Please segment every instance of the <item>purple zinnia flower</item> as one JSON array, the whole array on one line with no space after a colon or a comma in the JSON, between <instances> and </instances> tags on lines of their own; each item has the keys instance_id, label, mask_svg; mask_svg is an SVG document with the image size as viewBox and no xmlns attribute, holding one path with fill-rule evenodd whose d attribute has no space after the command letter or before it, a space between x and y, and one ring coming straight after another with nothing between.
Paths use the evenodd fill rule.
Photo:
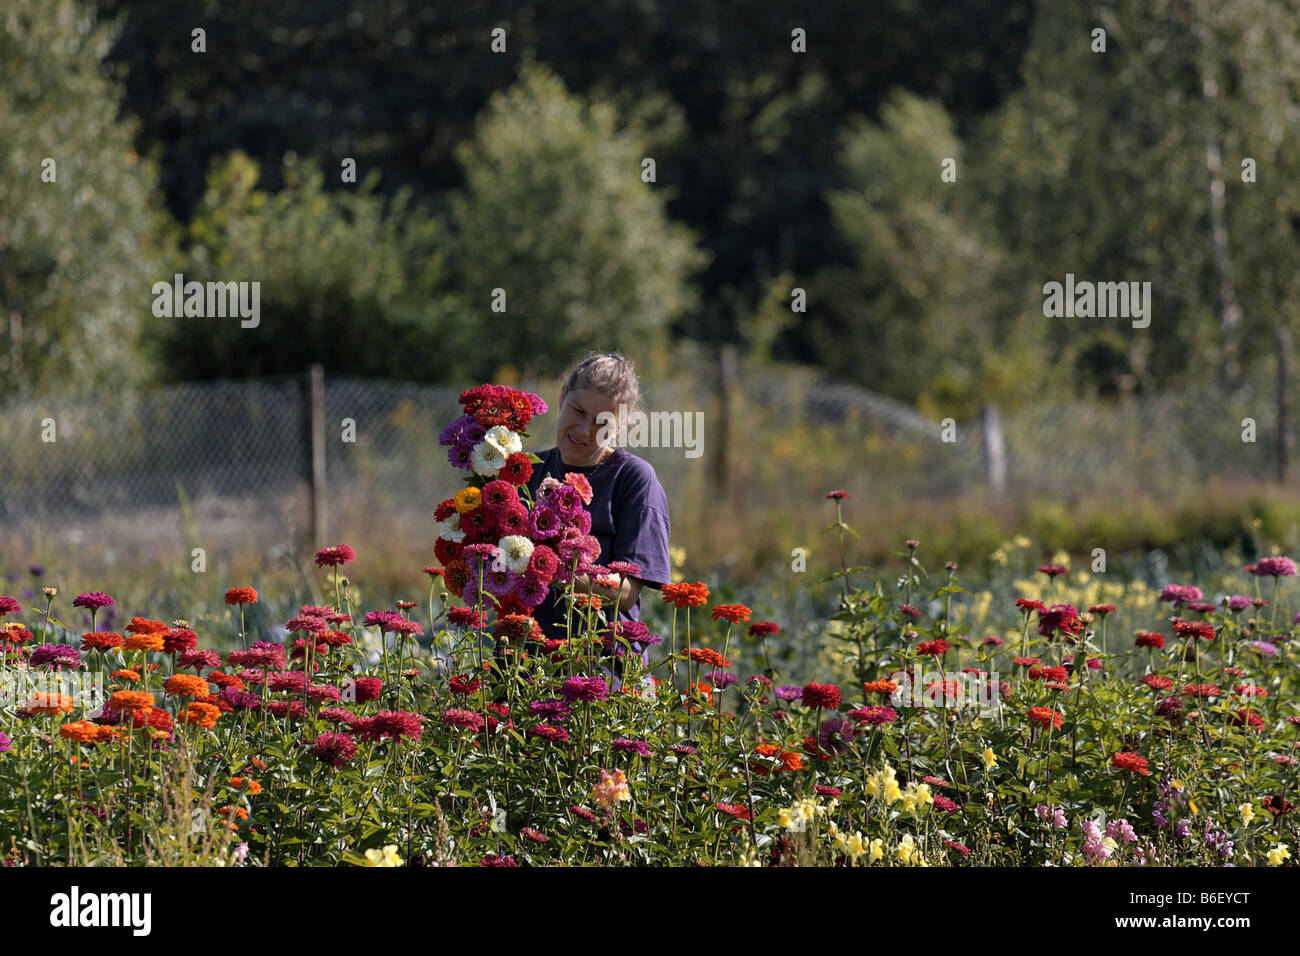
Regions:
<instances>
[{"instance_id":1,"label":"purple zinnia flower","mask_svg":"<svg viewBox=\"0 0 1300 956\"><path fill-rule=\"evenodd\" d=\"M1251 597L1244 595L1231 595L1228 600L1228 606L1231 611L1237 612L1242 610L1249 606L1251 602Z\"/></svg>"},{"instance_id":2,"label":"purple zinnia flower","mask_svg":"<svg viewBox=\"0 0 1300 956\"><path fill-rule=\"evenodd\" d=\"M709 675L709 679L715 688L720 690L730 686L736 683L738 679L735 674L717 670L712 670Z\"/></svg>"},{"instance_id":3,"label":"purple zinnia flower","mask_svg":"<svg viewBox=\"0 0 1300 956\"><path fill-rule=\"evenodd\" d=\"M682 756L693 755L697 753L696 748L690 745L678 743L670 745L667 749L672 752Z\"/></svg>"},{"instance_id":4,"label":"purple zinnia flower","mask_svg":"<svg viewBox=\"0 0 1300 956\"><path fill-rule=\"evenodd\" d=\"M532 712L545 716L548 721L563 720L568 718L571 714L571 709L565 701L557 699L531 701L528 706Z\"/></svg>"},{"instance_id":5,"label":"purple zinnia flower","mask_svg":"<svg viewBox=\"0 0 1300 956\"><path fill-rule=\"evenodd\" d=\"M1260 640L1251 642L1247 646L1258 653L1265 656L1273 656L1277 654L1278 650L1277 646L1270 642Z\"/></svg>"},{"instance_id":6,"label":"purple zinnia flower","mask_svg":"<svg viewBox=\"0 0 1300 956\"><path fill-rule=\"evenodd\" d=\"M80 666L81 662L80 652L71 646L63 644L47 644L36 648L32 652L29 662L30 667L48 666L50 670L58 670L74 668Z\"/></svg>"},{"instance_id":7,"label":"purple zinnia flower","mask_svg":"<svg viewBox=\"0 0 1300 956\"><path fill-rule=\"evenodd\" d=\"M793 700L801 697L804 689L800 686L790 685L786 685L776 689L775 693L778 698L782 700Z\"/></svg>"},{"instance_id":8,"label":"purple zinnia flower","mask_svg":"<svg viewBox=\"0 0 1300 956\"><path fill-rule=\"evenodd\" d=\"M73 606L91 609L97 609L114 605L116 601L109 595L102 592L85 592L77 596L73 601Z\"/></svg>"},{"instance_id":9,"label":"purple zinnia flower","mask_svg":"<svg viewBox=\"0 0 1300 956\"><path fill-rule=\"evenodd\" d=\"M0 732L0 753L11 751L12 747L11 739L5 732Z\"/></svg>"},{"instance_id":10,"label":"purple zinnia flower","mask_svg":"<svg viewBox=\"0 0 1300 956\"><path fill-rule=\"evenodd\" d=\"M842 754L850 750L855 734L853 726L850 722L839 718L830 718L823 722L818 733L818 743L822 751L836 755Z\"/></svg>"}]
</instances>

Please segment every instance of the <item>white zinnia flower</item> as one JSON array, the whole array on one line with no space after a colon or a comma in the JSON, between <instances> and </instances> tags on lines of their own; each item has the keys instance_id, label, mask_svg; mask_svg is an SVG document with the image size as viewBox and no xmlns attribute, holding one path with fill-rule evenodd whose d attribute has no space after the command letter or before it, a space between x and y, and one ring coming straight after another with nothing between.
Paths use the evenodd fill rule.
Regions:
<instances>
[{"instance_id":1,"label":"white zinnia flower","mask_svg":"<svg viewBox=\"0 0 1300 956\"><path fill-rule=\"evenodd\" d=\"M477 444L471 452L471 467L476 474L488 477L495 477L505 462L506 454L502 452L501 448L490 441L484 440Z\"/></svg>"},{"instance_id":2,"label":"white zinnia flower","mask_svg":"<svg viewBox=\"0 0 1300 956\"><path fill-rule=\"evenodd\" d=\"M516 574L523 575L527 570L535 545L528 537L517 535L511 535L503 538L498 542L499 560L507 569Z\"/></svg>"},{"instance_id":3,"label":"white zinnia flower","mask_svg":"<svg viewBox=\"0 0 1300 956\"><path fill-rule=\"evenodd\" d=\"M496 425L487 430L483 440L500 450L503 458L513 453L522 452L522 442L518 434L502 425Z\"/></svg>"},{"instance_id":4,"label":"white zinnia flower","mask_svg":"<svg viewBox=\"0 0 1300 956\"><path fill-rule=\"evenodd\" d=\"M451 542L460 543L464 541L465 535L464 531L460 528L459 513L453 513L449 518L441 522L439 526L439 537Z\"/></svg>"}]
</instances>

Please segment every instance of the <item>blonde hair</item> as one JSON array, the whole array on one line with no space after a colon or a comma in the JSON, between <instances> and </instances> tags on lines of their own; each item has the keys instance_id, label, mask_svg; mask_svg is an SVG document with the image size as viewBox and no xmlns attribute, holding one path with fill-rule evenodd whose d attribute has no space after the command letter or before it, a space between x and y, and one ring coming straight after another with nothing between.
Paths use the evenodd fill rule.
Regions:
<instances>
[{"instance_id":1,"label":"blonde hair","mask_svg":"<svg viewBox=\"0 0 1300 956\"><path fill-rule=\"evenodd\" d=\"M633 362L618 353L600 353L594 351L572 365L564 374L560 395L561 405L570 392L589 388L599 391L609 398L617 411L618 405L624 405L629 413L640 406L641 396L639 382Z\"/></svg>"}]
</instances>

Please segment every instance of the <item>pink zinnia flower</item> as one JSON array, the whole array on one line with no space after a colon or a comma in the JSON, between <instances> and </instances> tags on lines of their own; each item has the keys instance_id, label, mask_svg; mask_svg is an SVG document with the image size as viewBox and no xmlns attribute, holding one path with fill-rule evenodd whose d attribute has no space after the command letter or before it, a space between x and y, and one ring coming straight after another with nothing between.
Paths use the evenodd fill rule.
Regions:
<instances>
[{"instance_id":1,"label":"pink zinnia flower","mask_svg":"<svg viewBox=\"0 0 1300 956\"><path fill-rule=\"evenodd\" d=\"M1258 576L1294 576L1298 573L1296 563L1287 556L1262 558L1256 563L1254 573Z\"/></svg>"}]
</instances>

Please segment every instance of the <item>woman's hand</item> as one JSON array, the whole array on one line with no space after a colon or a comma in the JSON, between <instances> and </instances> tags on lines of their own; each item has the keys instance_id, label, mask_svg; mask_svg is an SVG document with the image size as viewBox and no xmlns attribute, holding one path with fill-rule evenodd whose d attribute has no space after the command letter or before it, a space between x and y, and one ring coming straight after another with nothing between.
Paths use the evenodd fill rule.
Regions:
<instances>
[{"instance_id":1,"label":"woman's hand","mask_svg":"<svg viewBox=\"0 0 1300 956\"><path fill-rule=\"evenodd\" d=\"M615 589L596 583L587 574L575 575L575 592L580 593L587 593L589 589L593 593L601 597L603 605L614 601L616 593ZM642 586L641 582L628 578L623 578L621 590L617 592L619 599L619 609L625 611L635 604Z\"/></svg>"}]
</instances>

